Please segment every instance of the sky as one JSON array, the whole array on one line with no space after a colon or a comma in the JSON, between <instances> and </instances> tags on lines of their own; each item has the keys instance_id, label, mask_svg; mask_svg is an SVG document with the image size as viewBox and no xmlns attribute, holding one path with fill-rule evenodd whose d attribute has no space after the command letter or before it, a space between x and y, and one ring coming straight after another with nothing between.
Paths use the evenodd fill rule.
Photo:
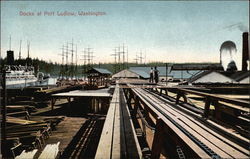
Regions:
<instances>
[{"instance_id":1,"label":"sky","mask_svg":"<svg viewBox=\"0 0 250 159\"><path fill-rule=\"evenodd\" d=\"M84 48L88 47L93 48L94 56L94 62L113 62L115 57L110 55L114 53L114 48L123 45L128 46L129 61L133 63L136 56L139 52L146 53L146 62L153 62L157 61L168 62L219 62L220 52L219 53L220 45L225 41L230 40L236 43L237 49L237 60L239 64L241 60L242 44L242 32L249 30L249 1L135 1L32 1L1 1L1 56L5 58L6 52L9 48L9 38L11 35L11 48L15 53L17 59L20 45L20 40L22 40L21 52L23 57L27 57L27 41L30 41L30 56L32 57L54 62L61 62L61 56L60 56L62 45L72 41L77 44L78 56L78 63L83 63L82 56ZM87 12L100 13L103 15L90 15L80 16L77 12ZM59 16L58 13L70 12L76 15ZM34 15L24 16L23 13L34 13ZM54 15L45 15L46 12L54 12Z\"/></svg>"}]
</instances>

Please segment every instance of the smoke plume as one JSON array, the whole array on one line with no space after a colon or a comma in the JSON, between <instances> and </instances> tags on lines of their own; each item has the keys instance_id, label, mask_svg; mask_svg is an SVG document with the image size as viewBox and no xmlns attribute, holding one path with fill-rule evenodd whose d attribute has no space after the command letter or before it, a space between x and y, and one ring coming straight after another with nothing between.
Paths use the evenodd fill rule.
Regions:
<instances>
[{"instance_id":1,"label":"smoke plume","mask_svg":"<svg viewBox=\"0 0 250 159\"><path fill-rule=\"evenodd\" d=\"M233 30L234 29L238 29L242 32L248 32L249 28L241 22L237 23L234 23L236 24L229 25L223 28L226 29Z\"/></svg>"}]
</instances>

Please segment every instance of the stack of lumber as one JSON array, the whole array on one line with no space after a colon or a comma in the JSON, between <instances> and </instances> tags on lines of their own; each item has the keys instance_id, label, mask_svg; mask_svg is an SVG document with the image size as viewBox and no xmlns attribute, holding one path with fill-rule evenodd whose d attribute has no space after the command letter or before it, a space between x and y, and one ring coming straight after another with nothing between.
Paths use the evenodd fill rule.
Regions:
<instances>
[{"instance_id":1,"label":"stack of lumber","mask_svg":"<svg viewBox=\"0 0 250 159\"><path fill-rule=\"evenodd\" d=\"M20 155L15 157L15 159L33 159L35 155L38 150L39 149L34 149L34 150L26 152L24 149Z\"/></svg>"},{"instance_id":2,"label":"stack of lumber","mask_svg":"<svg viewBox=\"0 0 250 159\"><path fill-rule=\"evenodd\" d=\"M41 154L38 159L55 159L57 157L59 150L59 146L60 142L55 143L57 144L50 144L46 145L46 146Z\"/></svg>"},{"instance_id":3,"label":"stack of lumber","mask_svg":"<svg viewBox=\"0 0 250 159\"><path fill-rule=\"evenodd\" d=\"M52 130L58 123L64 119L64 117L46 117L42 120L33 121L16 118L7 116L7 122L6 133L7 141L9 142L8 147L5 148L9 150L9 155L13 157L17 154L20 154L21 151L16 151L18 147L18 149L27 150L38 148L38 149L42 148L45 143L45 140L52 134ZM24 154L26 155L25 151Z\"/></svg>"}]
</instances>

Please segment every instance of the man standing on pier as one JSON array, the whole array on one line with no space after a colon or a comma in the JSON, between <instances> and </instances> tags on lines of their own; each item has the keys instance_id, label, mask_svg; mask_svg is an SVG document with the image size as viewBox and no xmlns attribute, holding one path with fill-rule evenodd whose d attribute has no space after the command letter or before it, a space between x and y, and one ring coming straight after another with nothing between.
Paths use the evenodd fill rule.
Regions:
<instances>
[{"instance_id":1,"label":"man standing on pier","mask_svg":"<svg viewBox=\"0 0 250 159\"><path fill-rule=\"evenodd\" d=\"M152 83L153 83L153 77L154 71L152 66L150 72L150 77L149 82Z\"/></svg>"},{"instance_id":2,"label":"man standing on pier","mask_svg":"<svg viewBox=\"0 0 250 159\"><path fill-rule=\"evenodd\" d=\"M154 74L154 78L156 85L158 83L159 79L159 71L158 71L156 66L155 65Z\"/></svg>"}]
</instances>

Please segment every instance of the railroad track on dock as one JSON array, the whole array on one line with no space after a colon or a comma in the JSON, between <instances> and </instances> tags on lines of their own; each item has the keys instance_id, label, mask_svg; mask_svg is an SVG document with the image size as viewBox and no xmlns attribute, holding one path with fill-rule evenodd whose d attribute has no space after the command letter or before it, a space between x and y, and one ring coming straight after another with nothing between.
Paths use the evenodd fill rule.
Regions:
<instances>
[{"instance_id":1,"label":"railroad track on dock","mask_svg":"<svg viewBox=\"0 0 250 159\"><path fill-rule=\"evenodd\" d=\"M179 150L183 149L183 156L188 156L187 152L190 150L194 153L196 157L205 158L249 158L249 145L238 143L245 143L248 141L239 138L237 143L231 140L225 136L221 134L210 126L205 124L199 120L195 114L188 110L184 111L180 110L177 105L170 101L168 101L162 97L148 90L140 88L131 88L132 92L140 99L140 102L147 106L156 116L158 116L166 127L165 128L166 131L171 131L175 136L175 138L178 138L179 144L181 140L181 142ZM186 148L188 151L185 151Z\"/></svg>"}]
</instances>

